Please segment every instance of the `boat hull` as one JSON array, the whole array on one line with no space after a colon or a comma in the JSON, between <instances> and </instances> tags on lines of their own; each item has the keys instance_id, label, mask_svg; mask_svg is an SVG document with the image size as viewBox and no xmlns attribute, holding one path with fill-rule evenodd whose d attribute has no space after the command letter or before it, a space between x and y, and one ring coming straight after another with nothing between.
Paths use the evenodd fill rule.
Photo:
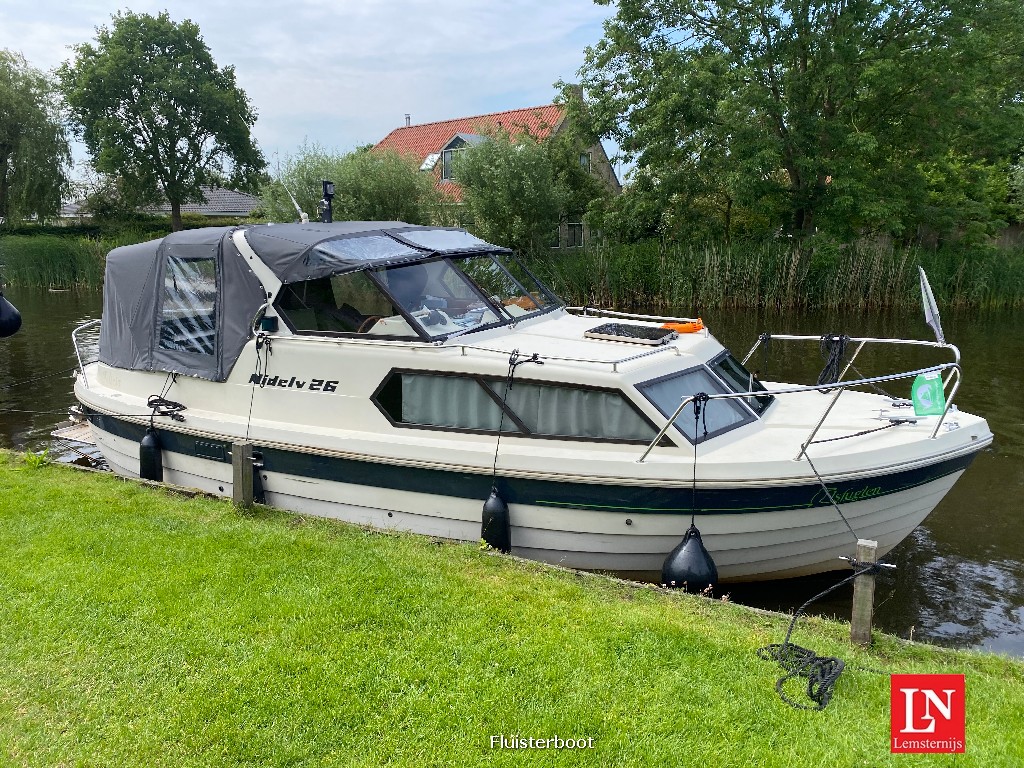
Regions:
<instances>
[{"instance_id":1,"label":"boat hull","mask_svg":"<svg viewBox=\"0 0 1024 768\"><path fill-rule=\"evenodd\" d=\"M695 496L689 489L640 486L614 487L597 483L552 483L478 473L452 472L357 461L278 447L256 446L264 461L258 477L269 506L386 530L400 530L447 539L473 541L480 539L481 508L493 481L509 504L514 555L578 569L605 571L636 578L658 580L663 561L687 529L696 500L696 523L724 581L752 581L808 575L845 567L840 557L852 555L857 538L877 540L880 556L892 549L926 518L963 472L976 452L950 457L910 469L859 478L851 483L831 484L830 493L841 501L841 516L820 486L742 483L718 488L702 487ZM164 480L226 496L233 494L229 444L164 430ZM138 437L145 431L143 425L93 413L93 433L113 472L130 477L139 475Z\"/></svg>"}]
</instances>

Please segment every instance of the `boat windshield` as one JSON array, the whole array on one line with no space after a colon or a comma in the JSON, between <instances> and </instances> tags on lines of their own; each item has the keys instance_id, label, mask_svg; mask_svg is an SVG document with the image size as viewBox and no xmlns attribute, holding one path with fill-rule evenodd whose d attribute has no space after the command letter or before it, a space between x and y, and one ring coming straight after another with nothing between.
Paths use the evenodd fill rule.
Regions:
<instances>
[{"instance_id":1,"label":"boat windshield","mask_svg":"<svg viewBox=\"0 0 1024 768\"><path fill-rule=\"evenodd\" d=\"M512 256L496 253L477 253L472 255L443 257L407 264L343 273L285 285L276 305L295 332L302 334L334 335L365 334L395 338L437 340L483 328L511 323L558 306L558 300Z\"/></svg>"},{"instance_id":2,"label":"boat windshield","mask_svg":"<svg viewBox=\"0 0 1024 768\"><path fill-rule=\"evenodd\" d=\"M546 310L558 304L553 296L516 261L496 254L476 254L465 257L454 257L378 270L376 275L395 302L417 325L421 334L433 340L482 328L514 322L525 316Z\"/></svg>"}]
</instances>

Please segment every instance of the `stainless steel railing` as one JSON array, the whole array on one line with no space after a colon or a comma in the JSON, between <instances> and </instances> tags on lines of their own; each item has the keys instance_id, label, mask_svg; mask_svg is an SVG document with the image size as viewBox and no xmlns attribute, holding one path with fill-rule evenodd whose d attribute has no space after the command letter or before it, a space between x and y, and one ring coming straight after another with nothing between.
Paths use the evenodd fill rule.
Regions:
<instances>
[{"instance_id":1,"label":"stainless steel railing","mask_svg":"<svg viewBox=\"0 0 1024 768\"><path fill-rule=\"evenodd\" d=\"M79 343L79 334L83 331L91 327L101 325L101 319L95 319L82 324L76 327L71 333L73 344L75 350L79 368L87 389L89 387L89 383L86 375Z\"/></svg>"},{"instance_id":2,"label":"stainless steel railing","mask_svg":"<svg viewBox=\"0 0 1024 768\"><path fill-rule=\"evenodd\" d=\"M708 395L708 400L749 398L753 396L771 395L776 396L803 392L837 390L824 413L801 446L795 460L800 460L829 415L841 394L848 388L910 378L927 373L949 371L948 375L944 380L944 392L950 381L955 377L955 381L946 399L945 408L937 423L929 439L934 439L950 408L961 380L962 373L958 362L940 364L922 369L886 375L819 385L799 385L774 389L757 390L756 392L744 392L713 394ZM646 448L636 463L642 463L675 423L685 408L695 400L697 396L689 396L684 398L659 432ZM952 346L925 342L920 343L930 346Z\"/></svg>"}]
</instances>

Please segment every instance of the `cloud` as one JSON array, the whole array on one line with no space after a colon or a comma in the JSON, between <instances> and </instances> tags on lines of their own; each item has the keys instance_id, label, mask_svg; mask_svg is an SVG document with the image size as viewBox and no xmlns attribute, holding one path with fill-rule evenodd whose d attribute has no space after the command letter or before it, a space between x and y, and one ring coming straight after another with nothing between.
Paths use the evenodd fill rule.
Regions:
<instances>
[{"instance_id":1,"label":"cloud","mask_svg":"<svg viewBox=\"0 0 1024 768\"><path fill-rule=\"evenodd\" d=\"M585 0L494 2L483 0L380 0L373 3L252 0L242 5L182 0L169 11L174 20L192 19L201 31L219 65L234 65L237 79L260 114L255 133L267 153L292 153L305 138L341 150L377 141L411 114L415 123L548 103L554 96L553 83L560 78L571 80L583 60L583 47L601 38L602 23L613 11ZM71 56L71 45L93 40L96 26L107 24L119 7L116 2L39 2L0 5L0 46L22 51L31 64L48 70ZM140 1L132 5L134 12L159 13L167 3Z\"/></svg>"}]
</instances>

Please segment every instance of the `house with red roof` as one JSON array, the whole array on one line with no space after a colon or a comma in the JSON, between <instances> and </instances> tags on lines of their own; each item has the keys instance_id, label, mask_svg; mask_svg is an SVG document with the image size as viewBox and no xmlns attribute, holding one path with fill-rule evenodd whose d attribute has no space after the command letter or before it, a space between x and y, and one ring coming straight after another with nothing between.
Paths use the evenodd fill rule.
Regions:
<instances>
[{"instance_id":1,"label":"house with red roof","mask_svg":"<svg viewBox=\"0 0 1024 768\"><path fill-rule=\"evenodd\" d=\"M393 130L373 147L374 151L392 150L415 159L421 171L434 174L438 190L456 202L461 201L461 189L453 176L453 159L458 152L483 141L495 131L504 131L512 138L525 132L541 142L556 135L567 128L567 114L564 105L550 104L539 106L415 125L411 124L410 116L406 115L405 125ZM602 145L598 142L580 153L579 163L599 178L615 195L621 192L621 185ZM584 240L584 230L581 211L560 226L559 244L568 247L581 246Z\"/></svg>"}]
</instances>

